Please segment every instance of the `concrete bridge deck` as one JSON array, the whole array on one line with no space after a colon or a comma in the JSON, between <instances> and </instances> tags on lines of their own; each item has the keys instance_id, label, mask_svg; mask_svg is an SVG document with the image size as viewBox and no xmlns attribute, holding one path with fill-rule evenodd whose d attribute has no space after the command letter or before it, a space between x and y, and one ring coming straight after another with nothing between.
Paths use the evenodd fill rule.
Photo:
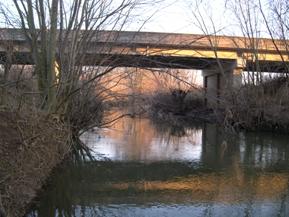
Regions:
<instances>
[{"instance_id":1,"label":"concrete bridge deck","mask_svg":"<svg viewBox=\"0 0 289 217\"><path fill-rule=\"evenodd\" d=\"M211 36L188 34L164 33L142 32L136 32L100 31L92 34L92 37L85 51L88 65L97 65L101 61L97 61L100 55L114 55L114 60L119 59L115 63L125 66L131 66L137 63L140 66L205 69L215 62L216 59L226 62L236 61L237 67L250 70L254 61L258 58L260 67L267 71L275 71L277 66L279 66L278 71L282 69L281 62L289 62L288 51L284 41L259 38L253 39L240 37L220 36ZM7 50L8 42L13 44L15 57L15 63L32 63L32 59L29 54L30 48L24 35L20 29L0 29L0 55L4 55ZM92 32L81 31L78 40L86 36ZM72 34L68 37L67 41L72 40ZM102 64L108 64L112 60Z\"/></svg>"},{"instance_id":2,"label":"concrete bridge deck","mask_svg":"<svg viewBox=\"0 0 289 217\"><path fill-rule=\"evenodd\" d=\"M80 31L77 38L73 38L76 32L70 32L65 40L59 42L59 47L65 48L69 54L69 47L72 40L80 41L85 37L91 37L88 43L83 43L80 53L83 56L81 65L105 65L142 67L199 69L203 70L204 86L208 91L218 95L221 88L226 86L225 83L236 85L240 85L242 71L282 72L288 72L289 66L289 54L288 49L289 41L276 40L261 38L251 38L224 36L212 36L189 34L161 33L145 32L114 31ZM0 64L5 62L7 50L12 47L13 55L12 60L13 64L33 64L33 59L30 52L31 50L28 42L20 29L0 29Z\"/></svg>"}]
</instances>

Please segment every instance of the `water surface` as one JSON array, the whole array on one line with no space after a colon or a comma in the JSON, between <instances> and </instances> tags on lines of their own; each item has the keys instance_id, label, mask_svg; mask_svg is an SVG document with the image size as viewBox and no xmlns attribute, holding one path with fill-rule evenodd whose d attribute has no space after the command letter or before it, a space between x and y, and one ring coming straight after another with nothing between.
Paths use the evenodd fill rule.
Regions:
<instances>
[{"instance_id":1,"label":"water surface","mask_svg":"<svg viewBox=\"0 0 289 217\"><path fill-rule=\"evenodd\" d=\"M114 217L123 216L127 217L132 216L165 216L169 217L182 216L247 216L289 216L289 153L288 136L268 133L241 133L237 135L227 134L215 125L201 124L188 126L153 122L146 118L123 118L108 128L97 131L86 133L82 139L93 150L97 161L71 162L52 176L50 184L41 195L34 209L26 216L50 217L63 216L67 217L100 216Z\"/></svg>"}]
</instances>

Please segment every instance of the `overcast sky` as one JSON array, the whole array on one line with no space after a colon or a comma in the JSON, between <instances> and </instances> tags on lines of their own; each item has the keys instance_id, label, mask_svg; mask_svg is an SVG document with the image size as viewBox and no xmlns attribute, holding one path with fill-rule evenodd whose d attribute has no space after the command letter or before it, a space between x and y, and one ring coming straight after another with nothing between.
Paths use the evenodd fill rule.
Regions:
<instances>
[{"instance_id":1,"label":"overcast sky","mask_svg":"<svg viewBox=\"0 0 289 217\"><path fill-rule=\"evenodd\" d=\"M156 11L155 15L149 20L143 28L143 31L167 32L190 33L202 33L202 31L195 25L193 13L195 1L191 0L164 0L162 3L158 4L158 7L150 8L147 13L144 13L146 16L154 11ZM209 23L208 16L213 16L215 24L220 29L226 25L227 27L229 23L227 19L227 13L224 7L225 3L225 0L205 0L201 8L206 10L201 10L202 14ZM131 30L137 27L132 25Z\"/></svg>"},{"instance_id":2,"label":"overcast sky","mask_svg":"<svg viewBox=\"0 0 289 217\"><path fill-rule=\"evenodd\" d=\"M241 35L241 34L236 26L237 21L233 13L229 9L225 7L225 3L231 0L158 0L162 2L155 5L143 7L134 12L138 15L138 19L132 19L132 23L123 30L127 30L138 31L142 23L142 20L147 20L146 24L142 27L141 31L183 33L204 33L199 27L194 15L196 2L201 1L202 5L200 8L200 14L204 19L205 24L208 28L209 33L213 33L212 22L213 22L219 35ZM8 5L13 8L12 0L0 0L0 3ZM119 2L122 0L113 0L113 2ZM146 19L154 14L149 20ZM261 2L265 2L268 0L261 0ZM67 0L68 2L72 2L72 0Z\"/></svg>"}]
</instances>

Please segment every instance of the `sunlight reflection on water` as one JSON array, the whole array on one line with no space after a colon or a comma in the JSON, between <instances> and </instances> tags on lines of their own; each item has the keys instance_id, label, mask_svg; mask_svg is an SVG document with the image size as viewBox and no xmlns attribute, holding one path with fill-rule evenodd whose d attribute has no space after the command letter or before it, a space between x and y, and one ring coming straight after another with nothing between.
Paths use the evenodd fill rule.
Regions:
<instances>
[{"instance_id":1,"label":"sunlight reflection on water","mask_svg":"<svg viewBox=\"0 0 289 217\"><path fill-rule=\"evenodd\" d=\"M265 133L241 133L237 135L231 135L214 125L206 124L195 126L172 125L155 123L146 118L123 118L107 129L102 129L84 134L82 139L93 151L98 161L90 161L79 163L72 162L53 176L50 186L41 196L36 206L27 217L54 217L58 216L77 217L95 217L99 216L116 217L141 216L148 217L165 216L169 217L182 216L187 217L191 216L218 217L225 216L284 217L289 216L289 153L288 136Z\"/></svg>"}]
</instances>

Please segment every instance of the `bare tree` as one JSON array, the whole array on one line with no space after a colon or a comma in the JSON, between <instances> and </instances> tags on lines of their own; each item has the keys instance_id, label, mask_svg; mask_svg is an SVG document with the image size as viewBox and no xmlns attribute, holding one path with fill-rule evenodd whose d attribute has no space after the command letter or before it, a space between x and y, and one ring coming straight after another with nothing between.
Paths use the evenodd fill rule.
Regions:
<instances>
[{"instance_id":1,"label":"bare tree","mask_svg":"<svg viewBox=\"0 0 289 217\"><path fill-rule=\"evenodd\" d=\"M42 108L53 113L66 113L71 99L82 87L91 85L94 89L94 82L108 73L116 66L115 61L111 56L111 50L110 43L118 38L118 34L114 32L103 34L101 30L122 30L131 22L135 10L158 2L138 0L105 1L91 0L77 0L73 1L57 0L13 0L15 10L1 2L1 14L8 19L7 26L17 25L21 27L26 38L30 45L38 81L38 86L39 90L42 94ZM107 53L107 55L97 57L97 55L91 56L87 55L87 51L93 49L94 47L98 53ZM78 83L88 69L90 77L86 76L87 81ZM102 42L102 46L91 47L99 38ZM108 66L104 69L96 66L105 64ZM92 64L95 67L85 67ZM108 60L113 64L107 64ZM119 50L120 53L124 51Z\"/></svg>"},{"instance_id":2,"label":"bare tree","mask_svg":"<svg viewBox=\"0 0 289 217\"><path fill-rule=\"evenodd\" d=\"M258 3L258 8L268 34L271 39L273 44L279 55L282 60L282 63L280 67L283 73L288 77L289 69L288 61L289 49L288 51L289 25L288 21L289 19L289 4L287 1L279 0L275 1L271 1L268 7L264 6L264 4L259 0ZM284 48L281 52L280 47L286 48L284 54Z\"/></svg>"}]
</instances>

